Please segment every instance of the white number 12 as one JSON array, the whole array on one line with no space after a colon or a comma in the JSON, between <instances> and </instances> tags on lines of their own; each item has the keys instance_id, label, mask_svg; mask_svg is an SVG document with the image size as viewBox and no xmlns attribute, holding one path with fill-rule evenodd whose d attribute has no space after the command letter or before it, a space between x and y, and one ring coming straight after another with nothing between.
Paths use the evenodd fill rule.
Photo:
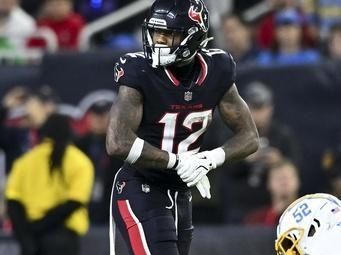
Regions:
<instances>
[{"instance_id":1,"label":"white number 12","mask_svg":"<svg viewBox=\"0 0 341 255\"><path fill-rule=\"evenodd\" d=\"M182 124L186 129L192 130L192 125L195 123L202 123L202 127L198 130L190 134L187 138L183 140L178 144L178 148L177 153L180 153L188 151L189 146L195 142L207 129L212 119L212 110L205 110L207 111L195 112L189 113L184 120ZM160 123L164 124L163 137L162 142L161 149L166 151L173 152L174 139L176 132L176 124L179 113L166 113L159 122ZM197 148L192 151L199 151L200 148Z\"/></svg>"}]
</instances>

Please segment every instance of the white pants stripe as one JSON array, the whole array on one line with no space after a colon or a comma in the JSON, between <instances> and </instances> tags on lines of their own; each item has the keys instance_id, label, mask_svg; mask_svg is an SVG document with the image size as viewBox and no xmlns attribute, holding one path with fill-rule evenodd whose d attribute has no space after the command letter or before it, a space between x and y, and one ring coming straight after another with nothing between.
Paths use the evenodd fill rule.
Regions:
<instances>
[{"instance_id":1,"label":"white pants stripe","mask_svg":"<svg viewBox=\"0 0 341 255\"><path fill-rule=\"evenodd\" d=\"M116 228L114 220L113 222L112 208L112 204L113 194L115 187L117 177L122 168L120 168L116 174L114 178L114 180L112 188L110 200L109 217L109 232L110 250L110 255L115 255L115 236Z\"/></svg>"}]
</instances>

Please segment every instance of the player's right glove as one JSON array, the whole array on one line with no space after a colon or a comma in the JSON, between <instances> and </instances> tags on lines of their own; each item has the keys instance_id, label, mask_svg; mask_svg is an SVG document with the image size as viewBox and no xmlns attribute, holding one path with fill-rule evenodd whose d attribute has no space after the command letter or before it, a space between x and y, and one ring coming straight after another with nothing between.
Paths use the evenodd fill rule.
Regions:
<instances>
[{"instance_id":1,"label":"player's right glove","mask_svg":"<svg viewBox=\"0 0 341 255\"><path fill-rule=\"evenodd\" d=\"M187 185L189 187L195 186L209 171L215 168L216 168L216 163L209 158L203 156L198 158L196 154L195 154L188 157L184 159L181 158L182 154L180 154L179 157L179 162L176 168L177 173L180 177Z\"/></svg>"},{"instance_id":2,"label":"player's right glove","mask_svg":"<svg viewBox=\"0 0 341 255\"><path fill-rule=\"evenodd\" d=\"M186 183L192 182L201 172L207 170L207 172L215 167L214 163L206 157L202 156L203 157L196 157L197 154L190 152L186 152L178 154L169 153L169 161L167 167L171 169L175 169L182 180ZM200 180L203 175L197 179L196 183L194 183L188 187L193 186Z\"/></svg>"},{"instance_id":3,"label":"player's right glove","mask_svg":"<svg viewBox=\"0 0 341 255\"><path fill-rule=\"evenodd\" d=\"M220 147L213 150L208 151L204 151L193 155L186 161L191 166L186 166L185 162L177 171L182 180L187 183L187 186L190 187L196 185L203 176L207 175L209 171L216 168L220 166L224 163L225 159L225 151Z\"/></svg>"},{"instance_id":4,"label":"player's right glove","mask_svg":"<svg viewBox=\"0 0 341 255\"><path fill-rule=\"evenodd\" d=\"M189 172L191 168L197 168L200 166L200 162L199 162L192 157L193 153L189 153L187 152L176 155L172 153L169 153L169 159L168 168L171 168L176 170L179 175L179 171L186 169L187 169ZM209 180L207 176L201 176L200 180L196 181L196 183L188 187L195 186L196 186L199 192L203 198L207 198L209 199L211 198L210 189L210 184Z\"/></svg>"},{"instance_id":5,"label":"player's right glove","mask_svg":"<svg viewBox=\"0 0 341 255\"><path fill-rule=\"evenodd\" d=\"M169 157L168 168L176 168L177 173L180 177L187 185L189 187L195 186L201 179L204 176L211 170L216 168L220 166L224 163L225 159L225 152L223 148L220 147L213 150L208 151L204 151L196 154L191 154L187 152L176 155L172 153L169 153Z\"/></svg>"}]
</instances>

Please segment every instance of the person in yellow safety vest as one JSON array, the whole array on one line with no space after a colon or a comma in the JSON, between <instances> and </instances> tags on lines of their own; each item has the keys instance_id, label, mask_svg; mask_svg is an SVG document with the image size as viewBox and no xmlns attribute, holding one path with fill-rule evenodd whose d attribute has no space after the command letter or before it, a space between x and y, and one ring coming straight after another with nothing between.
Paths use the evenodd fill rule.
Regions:
<instances>
[{"instance_id":1,"label":"person in yellow safety vest","mask_svg":"<svg viewBox=\"0 0 341 255\"><path fill-rule=\"evenodd\" d=\"M53 255L57 254L72 255L79 255L79 238L87 232L89 225L87 206L89 201L93 183L94 173L93 166L89 158L71 143L72 134L68 118L59 114L52 114L47 120L42 129L43 140L31 150L15 161L9 175L5 193L9 216L12 222L15 235L21 248L23 255Z\"/></svg>"}]
</instances>

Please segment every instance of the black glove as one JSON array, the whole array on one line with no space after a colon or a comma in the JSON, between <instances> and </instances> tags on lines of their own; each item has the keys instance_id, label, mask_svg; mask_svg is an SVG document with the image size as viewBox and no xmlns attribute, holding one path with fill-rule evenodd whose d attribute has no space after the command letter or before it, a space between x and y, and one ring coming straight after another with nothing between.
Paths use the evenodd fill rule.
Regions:
<instances>
[{"instance_id":1,"label":"black glove","mask_svg":"<svg viewBox=\"0 0 341 255\"><path fill-rule=\"evenodd\" d=\"M76 210L82 206L83 205L79 202L75 201L68 201L64 203L53 208L47 212L45 216L41 219L33 222L30 225L30 229L37 235L41 235L47 232L55 229L64 224L65 220Z\"/></svg>"}]
</instances>

